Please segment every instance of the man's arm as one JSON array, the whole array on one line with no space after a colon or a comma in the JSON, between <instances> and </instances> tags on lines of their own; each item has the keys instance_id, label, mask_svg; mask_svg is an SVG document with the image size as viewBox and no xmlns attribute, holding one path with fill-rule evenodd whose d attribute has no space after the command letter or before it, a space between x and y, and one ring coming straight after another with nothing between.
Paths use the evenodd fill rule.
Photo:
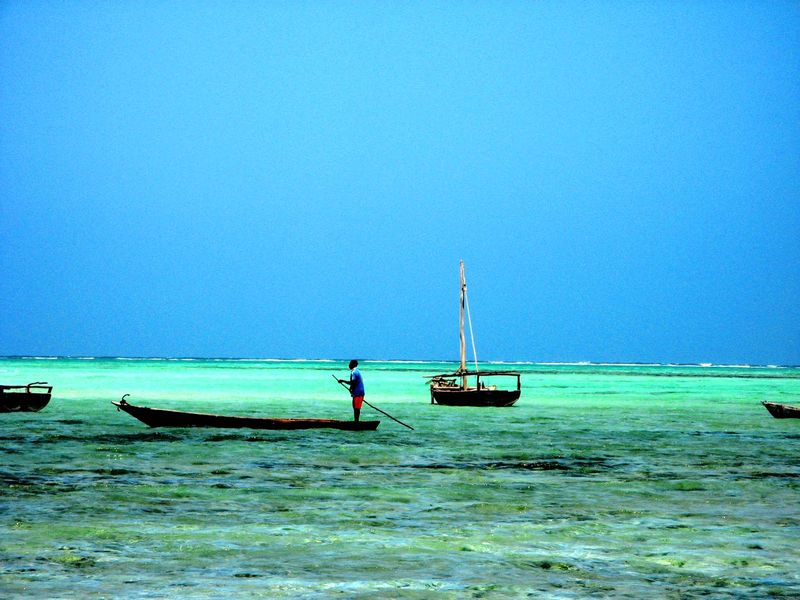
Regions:
<instances>
[{"instance_id":1,"label":"man's arm","mask_svg":"<svg viewBox=\"0 0 800 600\"><path fill-rule=\"evenodd\" d=\"M352 373L351 375L351 379L347 380L343 380L341 379L337 380L342 384L346 384L349 386L349 390L352 392L354 388L355 382L354 378L353 380L352 377Z\"/></svg>"}]
</instances>

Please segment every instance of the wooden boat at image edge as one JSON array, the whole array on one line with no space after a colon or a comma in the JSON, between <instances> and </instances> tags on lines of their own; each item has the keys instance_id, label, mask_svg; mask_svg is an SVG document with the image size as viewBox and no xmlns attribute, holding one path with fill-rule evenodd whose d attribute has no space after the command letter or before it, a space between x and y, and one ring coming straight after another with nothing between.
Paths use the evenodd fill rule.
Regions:
<instances>
[{"instance_id":1,"label":"wooden boat at image edge","mask_svg":"<svg viewBox=\"0 0 800 600\"><path fill-rule=\"evenodd\" d=\"M762 401L762 403L772 416L779 419L786 418L800 418L800 407L777 403L772 402Z\"/></svg>"},{"instance_id":2,"label":"wooden boat at image edge","mask_svg":"<svg viewBox=\"0 0 800 600\"><path fill-rule=\"evenodd\" d=\"M476 369L470 372L466 367L466 343L464 327L465 306L470 325L470 335L472 328L467 296L467 288L463 261L460 261L460 300L459 323L460 345L460 367L456 372L430 376L430 385L431 403L449 406L494 407L509 407L516 403L521 394L521 373L517 371L478 371L477 357L475 357ZM516 378L516 389L499 389L494 385L485 385L481 379L495 376ZM470 386L469 381L471 377L475 377L475 384ZM476 348L472 334L473 354Z\"/></svg>"},{"instance_id":3,"label":"wooden boat at image edge","mask_svg":"<svg viewBox=\"0 0 800 600\"><path fill-rule=\"evenodd\" d=\"M328 419L291 419L232 416L188 412L136 406L128 403L124 398L118 402L111 401L118 409L122 410L151 427L196 427L219 428L246 428L268 430L290 430L326 428L353 431L375 430L381 421L348 421Z\"/></svg>"},{"instance_id":4,"label":"wooden boat at image edge","mask_svg":"<svg viewBox=\"0 0 800 600\"><path fill-rule=\"evenodd\" d=\"M45 382L36 382L21 386L0 386L0 413L19 412L37 412L43 409L49 402L51 398L52 387Z\"/></svg>"}]
</instances>

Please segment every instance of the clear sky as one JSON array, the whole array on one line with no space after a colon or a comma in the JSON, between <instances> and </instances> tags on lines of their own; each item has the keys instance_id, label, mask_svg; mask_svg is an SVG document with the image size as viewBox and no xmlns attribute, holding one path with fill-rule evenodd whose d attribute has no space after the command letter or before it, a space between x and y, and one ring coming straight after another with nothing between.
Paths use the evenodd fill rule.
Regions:
<instances>
[{"instance_id":1,"label":"clear sky","mask_svg":"<svg viewBox=\"0 0 800 600\"><path fill-rule=\"evenodd\" d=\"M480 360L688 362L800 364L800 6L797 2L368 2L80 2L4 1L0 14L0 355L287 357L458 359L458 260L464 258Z\"/></svg>"}]
</instances>

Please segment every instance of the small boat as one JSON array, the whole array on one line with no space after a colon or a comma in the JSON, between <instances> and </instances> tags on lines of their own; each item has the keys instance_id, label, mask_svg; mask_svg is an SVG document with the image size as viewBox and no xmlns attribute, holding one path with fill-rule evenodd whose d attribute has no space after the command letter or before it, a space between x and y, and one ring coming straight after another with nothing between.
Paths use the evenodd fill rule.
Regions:
<instances>
[{"instance_id":1,"label":"small boat","mask_svg":"<svg viewBox=\"0 0 800 600\"><path fill-rule=\"evenodd\" d=\"M17 412L37 412L43 409L49 402L51 398L52 387L45 382L36 382L21 386L0 386L0 413Z\"/></svg>"},{"instance_id":2,"label":"small boat","mask_svg":"<svg viewBox=\"0 0 800 600\"><path fill-rule=\"evenodd\" d=\"M242 428L280 430L287 430L328 428L353 431L375 430L381 421L348 421L328 419L297 419L265 418L217 415L213 414L188 412L136 406L129 403L125 400L126 395L118 402L111 402L120 410L124 411L151 427L198 427L221 428Z\"/></svg>"},{"instance_id":3,"label":"small boat","mask_svg":"<svg viewBox=\"0 0 800 600\"><path fill-rule=\"evenodd\" d=\"M452 406L495 407L511 407L521 396L521 373L517 371L495 371L479 370L475 355L475 371L469 371L466 366L466 345L464 327L464 313L466 308L473 348L473 354L475 354L475 346L467 295L467 288L463 261L460 261L460 367L456 372L430 376L431 404ZM495 385L486 385L485 380L489 377L507 377L516 379L515 389L500 389ZM476 379L474 385L470 385L469 380L472 376Z\"/></svg>"},{"instance_id":4,"label":"small boat","mask_svg":"<svg viewBox=\"0 0 800 600\"><path fill-rule=\"evenodd\" d=\"M781 419L786 418L800 418L800 407L766 401L762 401L762 403L773 417Z\"/></svg>"}]
</instances>

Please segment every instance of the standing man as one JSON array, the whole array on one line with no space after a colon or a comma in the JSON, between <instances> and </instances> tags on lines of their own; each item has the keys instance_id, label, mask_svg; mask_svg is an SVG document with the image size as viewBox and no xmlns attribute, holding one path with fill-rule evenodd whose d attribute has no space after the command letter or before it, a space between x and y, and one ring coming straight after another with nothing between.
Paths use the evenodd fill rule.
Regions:
<instances>
[{"instance_id":1,"label":"standing man","mask_svg":"<svg viewBox=\"0 0 800 600\"><path fill-rule=\"evenodd\" d=\"M359 422L360 411L363 404L365 392L362 376L358 368L358 360L351 360L349 364L349 368L351 372L349 381L339 379L338 381L343 384L349 384L349 390L352 397L352 404L355 422Z\"/></svg>"}]
</instances>

